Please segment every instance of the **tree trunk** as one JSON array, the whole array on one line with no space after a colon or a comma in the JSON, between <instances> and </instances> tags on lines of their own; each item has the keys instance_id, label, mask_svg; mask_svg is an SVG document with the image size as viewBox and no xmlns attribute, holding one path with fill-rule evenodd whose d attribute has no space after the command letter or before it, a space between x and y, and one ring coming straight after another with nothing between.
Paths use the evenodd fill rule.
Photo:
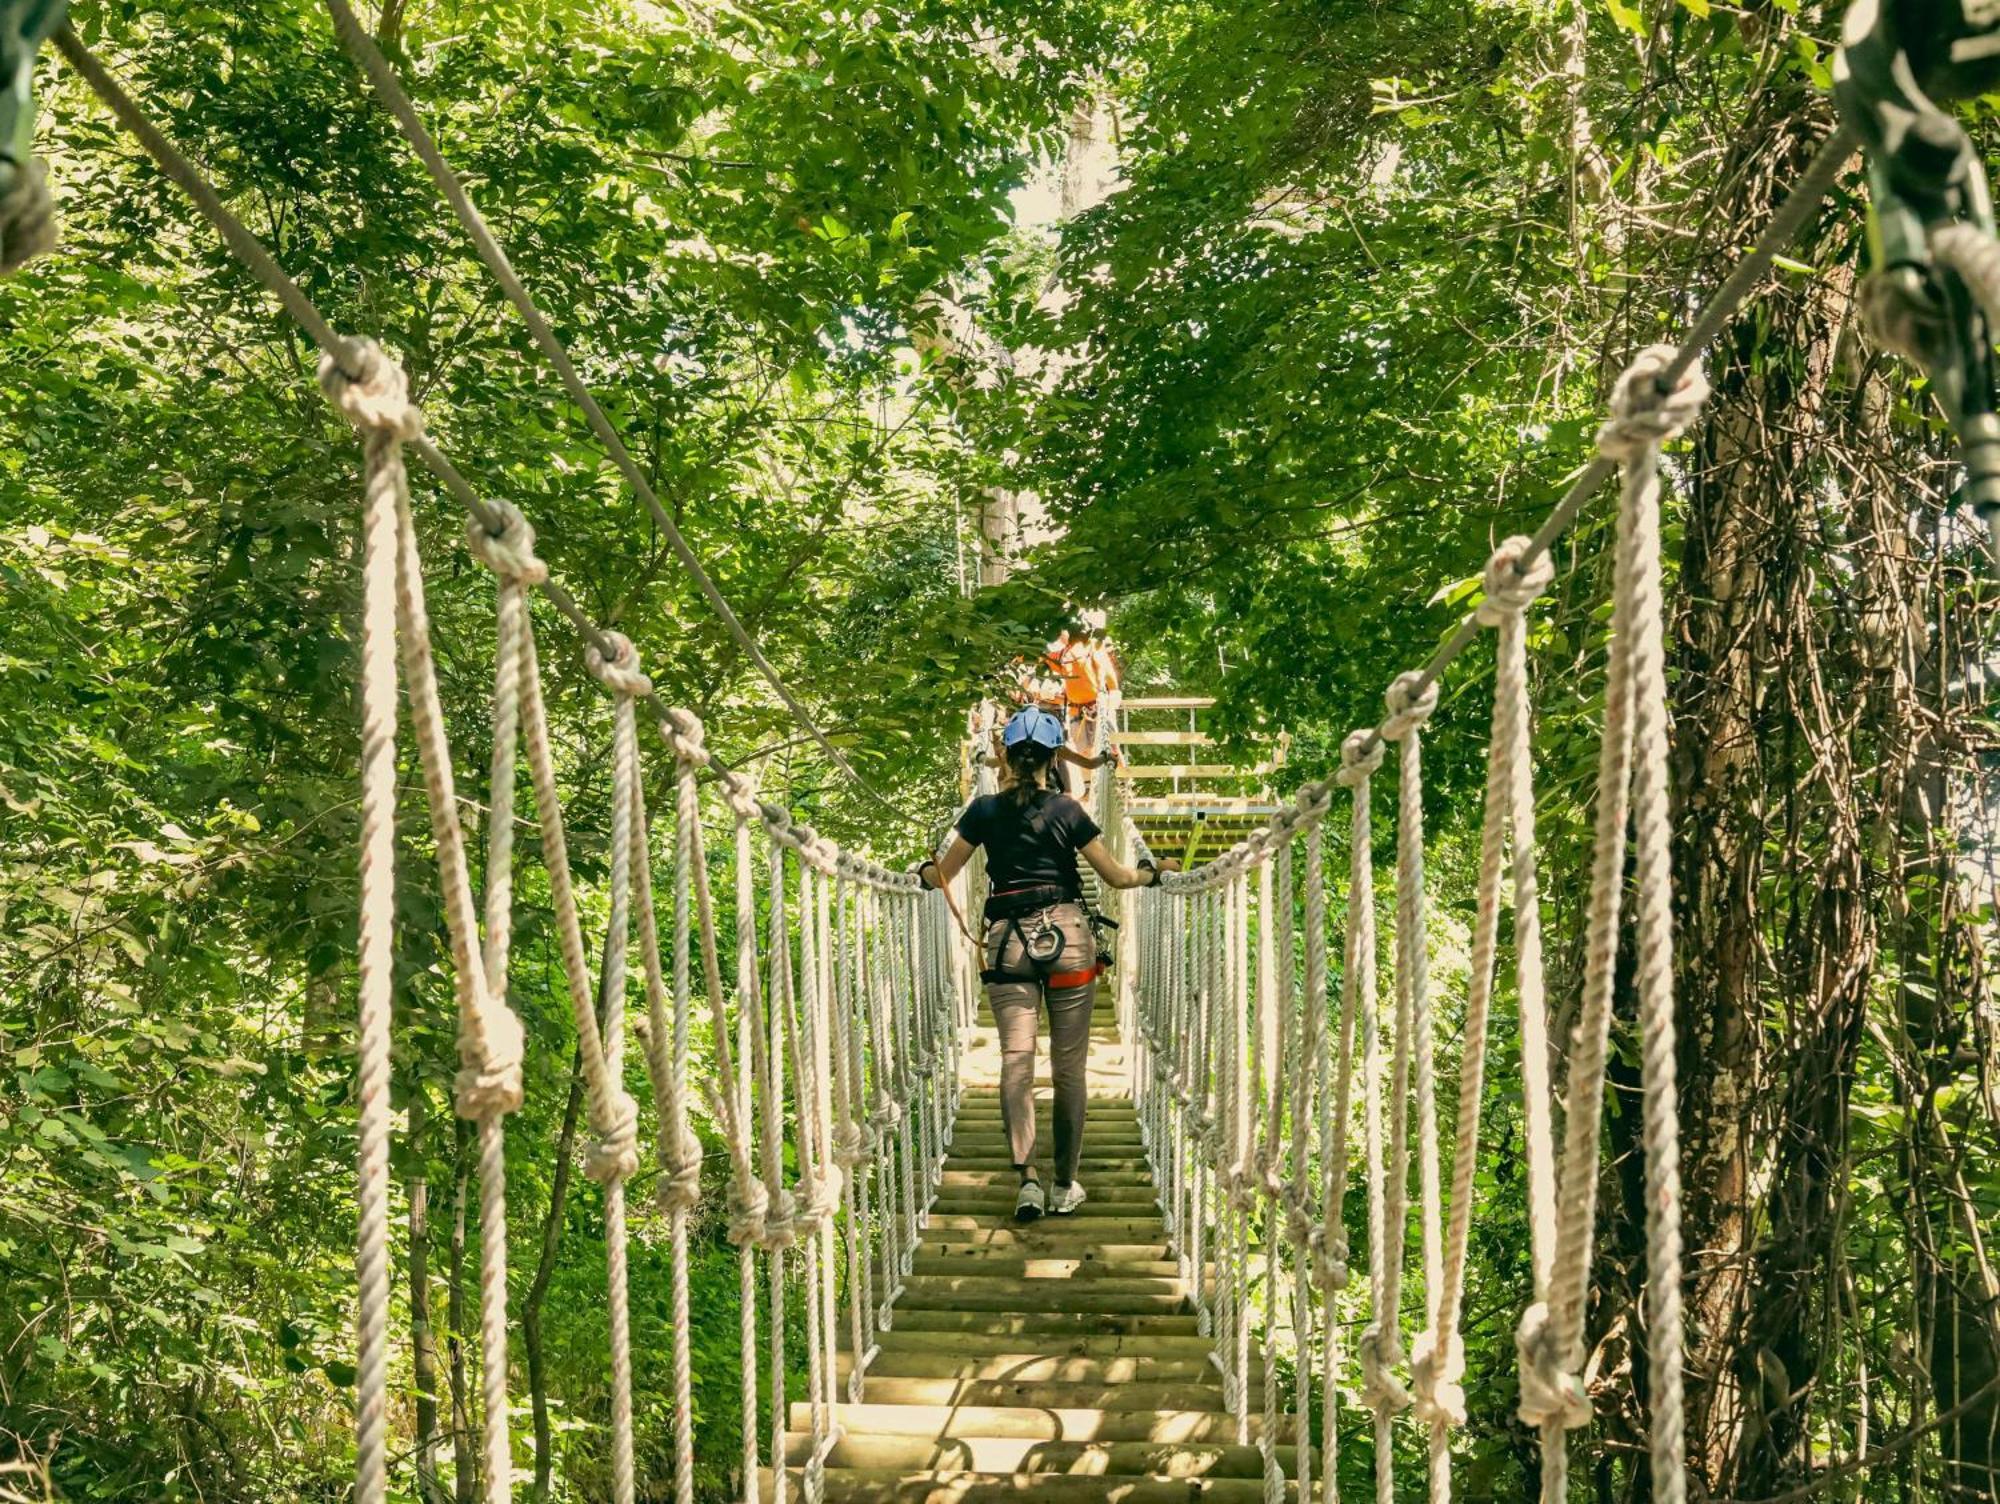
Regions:
<instances>
[{"instance_id":1,"label":"tree trunk","mask_svg":"<svg viewBox=\"0 0 2000 1504\"><path fill-rule=\"evenodd\" d=\"M533 1419L535 1457L534 1498L544 1504L552 1497L553 1447L541 1317L559 1251L569 1181L583 1098L580 1054L574 1056L551 1180L550 1202L543 1226L540 1252L533 1282L521 1306L521 1325Z\"/></svg>"},{"instance_id":2,"label":"tree trunk","mask_svg":"<svg viewBox=\"0 0 2000 1504\"><path fill-rule=\"evenodd\" d=\"M409 1263L409 1294L415 1399L415 1464L419 1497L426 1504L441 1504L442 1493L437 1472L437 1381L438 1363L431 1316L431 1295L428 1259L430 1238L427 1176L425 1168L428 1090L419 1082L414 1085L409 1112L408 1148L415 1171L408 1180L410 1254Z\"/></svg>"},{"instance_id":3,"label":"tree trunk","mask_svg":"<svg viewBox=\"0 0 2000 1504\"><path fill-rule=\"evenodd\" d=\"M454 1495L456 1504L473 1504L477 1494L477 1465L471 1427L464 1336L466 1329L466 1231L470 1163L471 1127L465 1119L454 1116L455 1177L452 1233L449 1247L450 1275L448 1317L450 1325L449 1351L454 1465Z\"/></svg>"},{"instance_id":4,"label":"tree trunk","mask_svg":"<svg viewBox=\"0 0 2000 1504\"><path fill-rule=\"evenodd\" d=\"M1686 1246L1695 1252L1688 1291L1689 1463L1699 1485L1718 1495L1764 1496L1810 1477L1809 1401L1825 1399L1826 1292L1838 1289L1838 1232L1846 1185L1848 1100L1862 1038L1876 941L1863 841L1870 726L1858 712L1875 669L1860 651L1861 633L1825 600L1830 553L1873 536L1862 517L1837 515L1827 496L1827 449L1857 439L1850 414L1829 399L1853 279L1840 220L1802 254L1833 269L1798 293L1774 295L1711 370L1716 396L1692 466L1681 573L1672 695L1683 1104ZM1745 132L1765 170L1723 176L1744 185L1722 208L1720 245L1741 244L1766 220L1818 136L1787 101L1775 101L1771 129Z\"/></svg>"}]
</instances>

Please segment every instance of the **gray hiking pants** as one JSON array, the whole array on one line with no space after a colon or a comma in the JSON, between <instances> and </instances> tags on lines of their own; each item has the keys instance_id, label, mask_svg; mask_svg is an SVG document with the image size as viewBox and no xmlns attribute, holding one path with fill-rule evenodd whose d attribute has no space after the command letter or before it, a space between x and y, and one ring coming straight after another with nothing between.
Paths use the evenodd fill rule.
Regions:
<instances>
[{"instance_id":1,"label":"gray hiking pants","mask_svg":"<svg viewBox=\"0 0 2000 1504\"><path fill-rule=\"evenodd\" d=\"M1015 1167L1032 1165L1036 1142L1034 1084L1039 1011L1045 1002L1049 1016L1051 1077L1053 1085L1054 1176L1058 1185L1074 1181L1080 1157L1087 1104L1087 1063L1091 1015L1096 989L1096 942L1080 904L1068 903L1054 906L1048 914L1063 936L1063 950L1053 964L1042 968L1047 980L991 982L986 989L1002 1052L1001 1083L1002 1117ZM1034 931L1034 916L1017 921L997 920L987 923L983 967L1025 977L1038 969L1026 956L1023 932Z\"/></svg>"}]
</instances>

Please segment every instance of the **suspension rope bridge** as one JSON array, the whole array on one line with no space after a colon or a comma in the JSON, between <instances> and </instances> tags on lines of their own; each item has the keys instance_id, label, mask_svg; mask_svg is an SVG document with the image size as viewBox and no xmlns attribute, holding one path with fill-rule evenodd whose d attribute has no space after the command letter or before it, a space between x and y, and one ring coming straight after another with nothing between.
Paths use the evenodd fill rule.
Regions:
<instances>
[{"instance_id":1,"label":"suspension rope bridge","mask_svg":"<svg viewBox=\"0 0 2000 1504\"><path fill-rule=\"evenodd\" d=\"M428 437L396 362L372 341L341 336L73 32L54 32L60 51L321 347L320 385L363 442L356 1499L389 1497L390 1104L397 732L406 701L435 844L459 1024L455 1111L478 1127L483 1498L513 1497L504 1122L521 1105L527 1037L508 1004L518 766L525 759L586 1091L585 1173L604 1187L613 1500L693 1495L688 1222L703 1193L690 1097L702 1095L729 1155L728 1230L739 1259L742 1499L807 1499L1334 1499L1350 1383L1372 1434L1376 1504L1394 1504L1400 1428L1414 1424L1434 1504L1451 1497L1455 1432L1468 1424L1462 1327L1489 1039L1501 974L1502 910L1509 909L1532 1246L1532 1300L1518 1316L1519 1417L1539 1432L1544 1504L1566 1498L1570 1440L1595 1409L1585 1340L1614 971L1629 933L1641 1052L1646 1222L1646 1404L1652 1497L1683 1504L1681 1281L1660 521L1661 449L1697 420L1707 391L1698 356L1768 273L1852 154L1856 137L1838 130L1679 345L1642 349L1617 384L1590 463L1534 535L1501 542L1486 568L1484 598L1425 665L1390 682L1384 720L1347 737L1336 777L1307 785L1229 848L1120 902L1132 952L1098 1015L1084 1212L1031 1230L1011 1226L991 1052L976 1019L980 955L955 920L977 895L976 865L946 895L825 839L711 755L701 720L657 699L633 642L594 623L552 579L520 510L483 496ZM1620 476L1581 1013L1566 1047L1561 1132L1542 964L1525 618L1553 575L1549 547L1613 472ZM1423 732L1451 664L1490 630L1496 669L1456 1114L1448 1163L1440 1138L1422 782ZM411 449L470 513L464 544L497 580L484 893L474 894L403 455ZM572 622L614 714L608 918L593 961L568 853L529 596L539 591ZM345 0L328 0L338 33L710 606L830 760L863 783L782 681L685 543ZM669 1480L636 1477L626 1256L629 1184L642 1163L641 1110L624 1083L633 941L643 1006L628 1020L653 1097L656 1204L670 1243L675 1455ZM1380 985L1371 790L1393 747L1397 782L1388 1002ZM2000 312L2000 247L1959 224L1932 239L1989 317ZM1358 1119L1367 1226L1365 1328L1350 1342L1349 1194ZM674 768L669 834L656 835L641 770L642 702ZM1148 853L1115 775L1096 779L1098 822L1124 852ZM785 1312L804 1313L805 1391L794 1405ZM1345 799L1346 879L1330 881L1326 824ZM722 804L733 839L718 853L701 839L705 802ZM697 1079L692 1044L697 1004L706 1014L714 1068ZM1406 1255L1415 1159L1417 1268Z\"/></svg>"}]
</instances>

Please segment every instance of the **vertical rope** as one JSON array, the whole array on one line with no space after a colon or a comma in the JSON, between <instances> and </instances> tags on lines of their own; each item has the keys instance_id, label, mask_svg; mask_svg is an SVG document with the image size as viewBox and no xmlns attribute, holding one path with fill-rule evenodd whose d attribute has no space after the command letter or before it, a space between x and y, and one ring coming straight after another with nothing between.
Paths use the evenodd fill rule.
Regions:
<instances>
[{"instance_id":1,"label":"vertical rope","mask_svg":"<svg viewBox=\"0 0 2000 1504\"><path fill-rule=\"evenodd\" d=\"M826 877L814 882L814 899L809 916L816 938L818 1027L817 1066L824 1154L831 1160L838 1177L837 1204L819 1227L824 1385L832 1432L839 1431L839 1393L836 1380L838 1339L837 1302L838 1267L836 1217L833 1213L846 1209L847 1216L839 1219L852 1234L851 1191L854 1146L842 1078L843 1039L837 995L831 905L835 881Z\"/></svg>"},{"instance_id":2,"label":"vertical rope","mask_svg":"<svg viewBox=\"0 0 2000 1504\"><path fill-rule=\"evenodd\" d=\"M1313 1491L1310 1413L1315 1372L1312 1360L1313 1296L1323 1289L1326 1306L1319 1322L1321 1368L1330 1374L1338 1331L1331 1307L1334 1290L1321 1279L1325 1224L1315 1225L1311 1216L1310 1141L1317 1119L1325 1122L1324 1102L1332 1090L1327 1025L1327 929L1323 828L1316 818L1308 829L1305 846L1305 962L1298 1069L1302 1086L1295 1099L1291 1181L1297 1317L1300 1335L1294 1436L1299 1450L1298 1479L1301 1504L1310 1504ZM1331 1498L1337 1458L1331 1421L1334 1392L1330 1379L1322 1384L1322 1403L1327 1411L1327 1440L1323 1444L1325 1491ZM1318 1141L1330 1177L1332 1152L1329 1134ZM1321 814L1329 805L1323 789L1314 796ZM1343 1021L1342 1034L1351 1034L1351 1020Z\"/></svg>"},{"instance_id":3,"label":"vertical rope","mask_svg":"<svg viewBox=\"0 0 2000 1504\"><path fill-rule=\"evenodd\" d=\"M1401 1226L1405 1211L1404 1195L1391 1196L1384 1155L1384 1093L1382 1075L1382 1032L1376 985L1377 941L1372 856L1371 776L1381 765L1384 746L1365 732L1352 733L1344 742L1340 781L1352 789L1352 836L1343 1014L1357 1018L1363 1056L1364 1132L1370 1254L1371 1322L1358 1343L1363 1379L1361 1400L1375 1418L1375 1476L1377 1504L1394 1504L1392 1417L1409 1402L1392 1371L1400 1356L1396 1306L1400 1282ZM1326 1206L1326 1228L1330 1238L1344 1234L1339 1216L1341 1176L1330 1166ZM1335 1117L1336 1141L1343 1130L1342 1119Z\"/></svg>"},{"instance_id":4,"label":"vertical rope","mask_svg":"<svg viewBox=\"0 0 2000 1504\"><path fill-rule=\"evenodd\" d=\"M467 547L499 580L496 609L496 655L486 852L483 969L487 999L503 1012L510 966L513 848L522 680L529 667L532 626L527 593L547 577L546 565L534 554L535 532L516 507L496 504L501 526L492 530L475 520L467 525ZM482 1370L484 1478L488 1504L503 1504L511 1495L511 1439L507 1397L507 1291L504 1139L495 1113L480 1114L481 1095L490 1085L508 1089L484 1069L491 1061L466 1058L469 1040L462 1036L458 1112L480 1121ZM520 1051L516 1050L513 1088L518 1090ZM520 1027L508 1012L517 1040Z\"/></svg>"},{"instance_id":5,"label":"vertical rope","mask_svg":"<svg viewBox=\"0 0 2000 1504\"><path fill-rule=\"evenodd\" d=\"M867 1314L873 1304L863 1194L868 1152L863 1091L858 1066L858 1035L853 1004L852 891L846 877L836 872L832 902L833 914L834 1053L837 1114L841 1125L843 1166L848 1170L843 1195L851 1363L847 1395L852 1403L860 1400L863 1370L869 1354Z\"/></svg>"},{"instance_id":6,"label":"vertical rope","mask_svg":"<svg viewBox=\"0 0 2000 1504\"><path fill-rule=\"evenodd\" d=\"M1664 679L1658 475L1660 446L1692 423L1707 395L1706 379L1693 367L1667 392L1659 388L1675 352L1659 345L1642 351L1614 388L1611 417L1597 435L1600 452L1623 465L1590 904L1587 919L1583 1004L1570 1058L1567 1122L1556 1201L1557 1221L1547 1300L1529 1307L1519 1331L1522 1419L1548 1432L1588 1424L1591 1404L1582 1379L1584 1311L1588 1290L1598 1171L1597 1157L1629 811L1637 834L1638 939L1634 986L1639 998L1646 1162L1648 1269L1646 1297L1653 1495L1664 1504L1680 1504L1685 1494L1681 1364L1679 1187L1670 960L1670 874L1667 857Z\"/></svg>"},{"instance_id":7,"label":"vertical rope","mask_svg":"<svg viewBox=\"0 0 2000 1504\"><path fill-rule=\"evenodd\" d=\"M1477 900L1467 1004L1464 1020L1449 1225L1446 1232L1442 1284L1433 1303L1431 1323L1419 1341L1412 1365L1417 1414L1428 1424L1435 1499L1449 1495L1448 1430L1465 1423L1464 1352L1459 1326L1472 1208L1490 1008L1494 985L1503 865L1515 776L1514 765L1527 718L1523 613L1553 574L1545 555L1524 576L1515 566L1526 554L1526 539L1514 538L1502 545L1488 564L1486 598L1478 619L1497 628L1496 686L1477 884Z\"/></svg>"},{"instance_id":8,"label":"vertical rope","mask_svg":"<svg viewBox=\"0 0 2000 1504\"><path fill-rule=\"evenodd\" d=\"M898 1140L901 1178L902 1232L899 1269L902 1276L910 1274L919 1235L917 1181L914 1159L921 1148L916 1136L922 1114L916 1111L916 1073L913 1059L916 1009L908 929L911 905L904 895L885 895L888 937L885 978L894 1064L891 1077L899 1111ZM928 1164L923 1175L928 1189Z\"/></svg>"},{"instance_id":9,"label":"vertical rope","mask_svg":"<svg viewBox=\"0 0 2000 1504\"><path fill-rule=\"evenodd\" d=\"M1218 1351L1210 1355L1221 1372L1220 1337L1216 1315L1220 1303L1225 1269L1218 1230L1212 1280L1204 1253L1204 1232L1210 1224L1213 1174L1219 1143L1219 1105L1216 1084L1216 1030L1223 1011L1220 1001L1220 949L1216 934L1220 895L1213 888L1194 899L1190 921L1198 990L1195 995L1194 1028L1190 1031L1192 1114L1195 1127L1188 1221L1191 1225L1191 1255L1199 1298L1197 1314L1198 1334L1218 1337Z\"/></svg>"},{"instance_id":10,"label":"vertical rope","mask_svg":"<svg viewBox=\"0 0 2000 1504\"><path fill-rule=\"evenodd\" d=\"M736 941L737 1073L734 1085L737 1121L746 1128L756 1120L757 1079L768 1071L760 1022L761 996L757 966L753 860L748 817L739 802L735 808L734 869L734 914ZM753 1173L733 1188L730 1235L738 1250L740 1380L742 1471L745 1504L756 1504L759 1451L757 1412L758 1384L756 1250L770 1206L769 1187ZM775 1149L768 1114L757 1135L767 1176ZM787 1494L782 1460L774 1460L773 1499L782 1504ZM774 1312L775 1321L782 1324L782 1312Z\"/></svg>"},{"instance_id":11,"label":"vertical rope","mask_svg":"<svg viewBox=\"0 0 2000 1504\"><path fill-rule=\"evenodd\" d=\"M1283 1110L1284 1082L1277 953L1281 925L1274 859L1267 858L1258 865L1256 975L1257 1027L1256 1065L1263 1071L1263 1080L1251 1082L1264 1106L1263 1132L1256 1151L1257 1191L1262 1196L1265 1306L1260 1354L1263 1386L1260 1447L1265 1504L1282 1504L1286 1480L1275 1450L1278 1412L1277 1327L1281 1301L1279 1289L1282 1245L1276 1195L1278 1188L1274 1151ZM1291 999L1287 988L1282 1006L1288 1015ZM1284 901L1289 904L1289 882L1284 885Z\"/></svg>"},{"instance_id":12,"label":"vertical rope","mask_svg":"<svg viewBox=\"0 0 2000 1504\"><path fill-rule=\"evenodd\" d=\"M691 1323L689 1281L688 1215L700 1194L700 1145L687 1124L685 1090L688 1066L691 960L691 875L696 864L706 861L701 846L699 794L694 763L686 758L676 759L676 804L674 894L674 959L671 1063L665 1077L670 1084L662 1115L662 1141L675 1158L661 1160L660 1204L669 1217L672 1287L675 1496L678 1504L692 1504L694 1475L691 1375Z\"/></svg>"},{"instance_id":13,"label":"vertical rope","mask_svg":"<svg viewBox=\"0 0 2000 1504\"><path fill-rule=\"evenodd\" d=\"M1384 736L1399 744L1396 911L1396 975L1399 1023L1409 1034L1406 1048L1399 1032L1398 1054L1414 1064L1419 1159L1421 1251L1425 1285L1427 1327L1435 1328L1442 1276L1441 1190L1435 1102L1434 1044L1428 981L1428 907L1425 887L1421 752L1421 729L1437 704L1435 684L1419 691L1413 674L1393 682L1388 695L1389 719ZM1442 1432L1434 1430L1429 1461L1431 1499L1444 1504L1449 1494L1449 1465Z\"/></svg>"},{"instance_id":14,"label":"vertical rope","mask_svg":"<svg viewBox=\"0 0 2000 1504\"><path fill-rule=\"evenodd\" d=\"M449 743L438 686L415 527L406 486L397 493L397 615L411 721L424 778L453 967L461 1067L454 1085L455 1112L477 1124L480 1158L482 1413L487 1499L504 1502L512 1490L506 1395L508 1322L507 1313L504 1117L521 1103L523 1035L519 1022L493 992L504 998L510 922L504 914L481 953ZM496 735L504 729L510 742L518 722L517 707L501 703L496 669ZM515 710L515 724L502 727L499 715ZM508 690L518 691L518 628L514 678ZM515 614L525 620L525 599ZM510 775L513 748L506 746ZM504 813L511 831L511 807Z\"/></svg>"},{"instance_id":15,"label":"vertical rope","mask_svg":"<svg viewBox=\"0 0 2000 1504\"><path fill-rule=\"evenodd\" d=\"M651 685L637 670L637 653L622 636L614 642L618 657L608 660L593 649L586 657L590 670L614 694L614 754L610 864L610 912L601 977L602 1051L606 1079L622 1084L627 955L629 940L633 813L639 798L635 695L650 692ZM632 1504L635 1492L630 1353L630 1327L624 1186L636 1167L636 1106L618 1126L615 1139L592 1146L586 1153L586 1174L604 1186L612 1396L612 1463L614 1504Z\"/></svg>"},{"instance_id":16,"label":"vertical rope","mask_svg":"<svg viewBox=\"0 0 2000 1504\"><path fill-rule=\"evenodd\" d=\"M397 497L408 489L400 446L420 422L408 402L398 369L372 345L356 347L353 377L329 356L321 361L320 381L363 433L365 494L362 537L363 606L361 640L361 833L359 867L357 1134L357 1504L383 1504L387 1496L387 1324L389 1312L388 1200L393 963L395 812Z\"/></svg>"},{"instance_id":17,"label":"vertical rope","mask_svg":"<svg viewBox=\"0 0 2000 1504\"><path fill-rule=\"evenodd\" d=\"M822 1328L822 1281L831 1271L823 1252L823 1240L837 1196L821 1177L830 1166L831 1149L818 950L816 883L811 865L802 860L799 865L800 1022L801 1042L796 1139L800 1181L811 1188L806 1214L810 1225L804 1245L808 1375L807 1386L811 1447L804 1473L804 1493L808 1504L820 1504L824 1489L825 1450L829 1435L830 1374L826 1367ZM780 927L780 939L789 949L789 935ZM774 851L774 865L781 873L783 864Z\"/></svg>"},{"instance_id":18,"label":"vertical rope","mask_svg":"<svg viewBox=\"0 0 2000 1504\"><path fill-rule=\"evenodd\" d=\"M850 1400L858 1404L862 1397L862 1372L874 1351L874 1259L869 1187L875 1173L880 1141L869 1114L863 1047L862 991L857 975L861 957L860 895L852 885L845 885L840 908L842 930L841 961L848 1072L851 1082L857 1164L851 1187L848 1248L852 1363L849 1387Z\"/></svg>"},{"instance_id":19,"label":"vertical rope","mask_svg":"<svg viewBox=\"0 0 2000 1504\"><path fill-rule=\"evenodd\" d=\"M487 943L480 945L449 745L437 685L421 566L400 446L422 435L422 415L409 401L402 370L371 342L349 342L321 360L322 391L365 436L366 514L364 541L364 708L363 989L360 1286L357 1434L358 1492L385 1489L387 1238L386 1186L367 1183L386 1179L389 980L379 967L393 949L393 861L395 686L394 653L400 648L434 840L453 971L461 1068L455 1086L455 1110L478 1124L480 1145L482 1420L486 1499L503 1504L511 1488L506 1380L507 1320L504 1118L522 1102L522 1029L504 1001L511 914L511 785L518 724L519 648L526 632L525 588L545 572L532 555L532 534L511 508L498 514L512 536L493 545L504 566L496 628L493 765L502 769L506 806L494 815L502 827ZM393 627L380 618L385 588L393 594Z\"/></svg>"},{"instance_id":20,"label":"vertical rope","mask_svg":"<svg viewBox=\"0 0 2000 1504\"><path fill-rule=\"evenodd\" d=\"M768 1348L770 1373L773 1498L782 1504L789 1492L789 1471L785 1443L787 1413L785 1255L793 1240L796 1209L784 1182L783 1149L785 1040L792 1004L783 848L774 845L769 849L768 958L770 985L765 990L768 1003L768 1039L758 1057L758 1103L764 1155L764 1181L769 1204L763 1238L769 1294ZM767 1035L760 1029L757 1038L764 1043ZM800 1118L807 1116L801 1099Z\"/></svg>"},{"instance_id":21,"label":"vertical rope","mask_svg":"<svg viewBox=\"0 0 2000 1504\"><path fill-rule=\"evenodd\" d=\"M1253 1149L1255 1090L1253 1082L1249 912L1250 900L1249 873L1239 869L1231 884L1229 955L1231 966L1231 1157L1228 1196L1232 1270L1232 1367L1234 1378L1238 1444L1248 1444L1248 1382L1250 1367L1250 1223L1256 1209Z\"/></svg>"}]
</instances>

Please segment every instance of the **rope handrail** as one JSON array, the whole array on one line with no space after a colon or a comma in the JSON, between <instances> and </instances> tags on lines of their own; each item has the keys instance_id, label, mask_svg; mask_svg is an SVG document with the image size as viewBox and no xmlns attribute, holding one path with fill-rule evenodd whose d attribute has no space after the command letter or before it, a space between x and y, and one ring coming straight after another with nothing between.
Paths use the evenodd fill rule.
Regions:
<instances>
[{"instance_id":1,"label":"rope handrail","mask_svg":"<svg viewBox=\"0 0 2000 1504\"><path fill-rule=\"evenodd\" d=\"M167 178L183 190L245 268L269 291L326 357L351 376L357 374L359 342L339 332L255 234L226 205L203 171L173 143L66 22L52 37L64 57L146 151ZM511 504L484 498L448 455L420 427L403 441L480 526L497 538L506 534L516 513ZM588 650L613 657L616 634L596 623L569 591L544 570L532 584L574 628ZM795 708L787 690L779 690L801 724L878 803L883 796L860 779L814 724ZM641 697L663 734L671 738L671 707L649 687ZM721 778L732 772L727 763L709 752L703 767ZM900 821L914 825L915 818L888 806ZM761 666L765 662L753 643L749 650ZM743 630L732 614L726 619L737 632ZM886 869L877 869L883 878L900 877Z\"/></svg>"}]
</instances>

